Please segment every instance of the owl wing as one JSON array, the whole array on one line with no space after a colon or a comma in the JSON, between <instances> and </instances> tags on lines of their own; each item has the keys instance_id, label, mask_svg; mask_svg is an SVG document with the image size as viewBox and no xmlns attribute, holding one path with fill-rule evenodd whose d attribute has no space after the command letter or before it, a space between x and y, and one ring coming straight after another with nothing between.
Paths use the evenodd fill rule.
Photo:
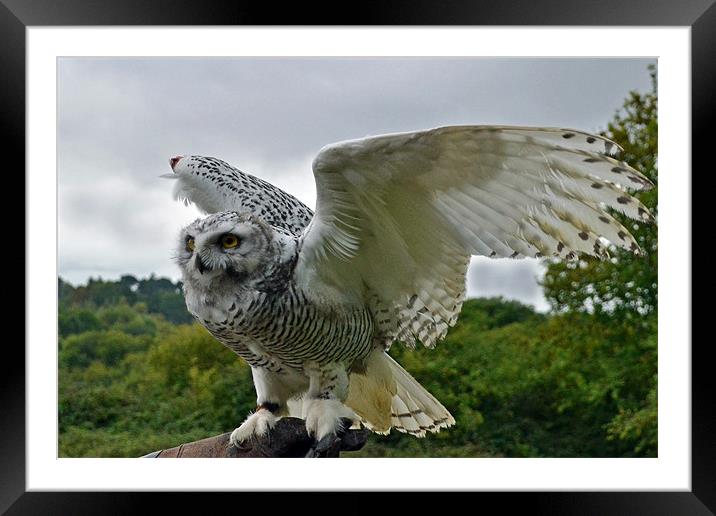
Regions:
<instances>
[{"instance_id":1,"label":"owl wing","mask_svg":"<svg viewBox=\"0 0 716 516\"><path fill-rule=\"evenodd\" d=\"M572 260L580 254L607 257L605 240L639 254L640 249L630 232L606 211L606 206L640 221L654 220L646 208L624 189L642 190L653 186L645 176L611 155L620 147L603 137L567 129L482 126L455 126L417 132L385 135L324 146L312 164L318 192L316 214L302 235L295 278L317 295L360 298L372 308L377 328L388 346L394 339L413 347L417 341L432 348L456 321L465 295L465 275L471 254L492 257L554 256Z\"/></svg>"},{"instance_id":2,"label":"owl wing","mask_svg":"<svg viewBox=\"0 0 716 516\"><path fill-rule=\"evenodd\" d=\"M219 159L205 156L187 156L177 158L176 164L172 163L173 173L162 176L176 180L173 194L175 199L188 203L194 203L200 211L209 214L225 211L249 212L275 227L297 236L304 230L314 213L298 199L268 182L238 169Z\"/></svg>"}]
</instances>

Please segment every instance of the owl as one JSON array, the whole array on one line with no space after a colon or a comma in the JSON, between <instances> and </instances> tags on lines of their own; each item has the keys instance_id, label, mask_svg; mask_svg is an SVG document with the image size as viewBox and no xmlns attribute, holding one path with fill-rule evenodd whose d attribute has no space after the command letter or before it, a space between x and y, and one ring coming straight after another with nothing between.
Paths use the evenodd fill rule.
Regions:
<instances>
[{"instance_id":1,"label":"owl","mask_svg":"<svg viewBox=\"0 0 716 516\"><path fill-rule=\"evenodd\" d=\"M498 126L452 126L422 131L377 136L331 144L320 150L312 164L317 190L316 214L291 195L214 157L180 156L170 159L175 197L195 204L208 215L182 229L176 250L188 310L216 338L251 365L258 406L230 436L234 445L269 432L279 418L289 414L304 417L307 431L319 442L338 438L348 427L362 425L375 432L386 434L393 428L420 438L456 423L450 412L387 353L393 343L433 348L456 322L465 297L467 268L472 254L496 258L551 257L575 261L581 254L607 258L610 246L619 246L637 254L642 253L631 232L612 216L608 208L644 223L654 222L652 214L626 190L644 190L653 186L645 176L615 156L619 146L603 137L569 129Z\"/></svg>"}]
</instances>

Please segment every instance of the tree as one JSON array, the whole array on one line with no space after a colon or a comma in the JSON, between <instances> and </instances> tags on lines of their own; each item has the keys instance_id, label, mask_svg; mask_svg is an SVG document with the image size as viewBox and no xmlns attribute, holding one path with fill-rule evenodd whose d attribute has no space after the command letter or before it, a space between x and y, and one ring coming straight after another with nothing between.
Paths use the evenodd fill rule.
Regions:
<instances>
[{"instance_id":1,"label":"tree","mask_svg":"<svg viewBox=\"0 0 716 516\"><path fill-rule=\"evenodd\" d=\"M594 258L585 258L577 263L550 263L543 284L545 295L555 312L591 312L611 318L629 321L630 324L646 315L655 314L657 309L657 228L655 224L643 224L637 223L618 213L613 215L632 232L646 256L636 256L628 251L615 248L611 250L612 260L604 261ZM652 90L646 93L631 91L623 106L602 134L624 147L621 158L642 172L657 185L657 132L658 128L657 109L657 81L655 68L650 67ZM651 190L636 195L653 214L657 215L658 185Z\"/></svg>"},{"instance_id":2,"label":"tree","mask_svg":"<svg viewBox=\"0 0 716 516\"><path fill-rule=\"evenodd\" d=\"M117 281L90 278L87 285L74 287L60 278L58 282L59 297L61 306L68 309L83 308L96 308L116 305L125 303L131 306L141 303L145 304L150 313L161 314L169 321L176 324L191 323L194 319L187 311L183 295L181 282L173 282L166 278L158 278L153 274L147 279L137 279L134 275L124 275ZM70 327L69 333L78 333L78 328ZM66 331L60 334L66 335Z\"/></svg>"},{"instance_id":3,"label":"tree","mask_svg":"<svg viewBox=\"0 0 716 516\"><path fill-rule=\"evenodd\" d=\"M613 398L617 415L604 427L609 439L629 443L634 455L655 456L657 451L657 289L658 252L656 224L637 224L618 213L614 215L632 232L646 256L635 256L627 251L613 248L611 261L584 259L577 263L550 263L543 284L546 296L554 311L561 313L592 312L606 330L601 357L609 373L598 387L591 386L599 395ZM637 197L656 216L658 212L657 153L658 111L656 67L649 67L653 87L646 94L632 91L603 134L624 148L621 158L645 174L656 185L652 190L638 193Z\"/></svg>"}]
</instances>

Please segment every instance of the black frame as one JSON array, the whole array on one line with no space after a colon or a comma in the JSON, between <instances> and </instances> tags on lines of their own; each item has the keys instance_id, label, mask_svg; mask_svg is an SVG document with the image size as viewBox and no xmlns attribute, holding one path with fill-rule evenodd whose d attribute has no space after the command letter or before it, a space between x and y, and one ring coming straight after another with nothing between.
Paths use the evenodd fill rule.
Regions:
<instances>
[{"instance_id":1,"label":"black frame","mask_svg":"<svg viewBox=\"0 0 716 516\"><path fill-rule=\"evenodd\" d=\"M0 0L0 69L3 75L0 108L4 142L8 143L3 169L5 181L13 175L24 193L25 185L17 171L25 169L25 30L27 26L98 25L509 25L691 26L692 43L692 143L693 169L708 174L714 169L710 154L714 140L713 119L716 101L716 0L599 0L546 0L432 1L428 0L361 2L360 8L343 11L305 2L285 3L279 7L269 2L222 2L207 0L115 0ZM716 507L716 387L707 349L711 339L700 339L692 349L692 492L590 492L478 493L478 503L497 502L502 510L523 506L534 513L561 514L714 514ZM25 492L25 351L7 338L0 363L0 512L9 508L8 514L126 514L158 498L186 503L186 495L175 493L158 494ZM231 498L233 508L245 509L251 497ZM211 496L212 510L218 500L227 501L229 495L205 494L203 500ZM673 345L690 345L684 341Z\"/></svg>"}]
</instances>

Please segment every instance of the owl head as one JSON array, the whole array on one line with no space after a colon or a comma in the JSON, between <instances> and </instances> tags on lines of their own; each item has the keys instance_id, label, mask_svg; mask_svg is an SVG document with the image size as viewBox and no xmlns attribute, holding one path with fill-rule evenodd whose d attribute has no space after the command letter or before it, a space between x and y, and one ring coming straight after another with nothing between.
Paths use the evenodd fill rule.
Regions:
<instances>
[{"instance_id":1,"label":"owl head","mask_svg":"<svg viewBox=\"0 0 716 516\"><path fill-rule=\"evenodd\" d=\"M267 269L281 259L285 245L281 235L255 216L231 211L211 215L205 218L196 220L181 231L174 260L180 267L185 285L195 288L214 288L224 287L233 288L254 278L263 276Z\"/></svg>"}]
</instances>

